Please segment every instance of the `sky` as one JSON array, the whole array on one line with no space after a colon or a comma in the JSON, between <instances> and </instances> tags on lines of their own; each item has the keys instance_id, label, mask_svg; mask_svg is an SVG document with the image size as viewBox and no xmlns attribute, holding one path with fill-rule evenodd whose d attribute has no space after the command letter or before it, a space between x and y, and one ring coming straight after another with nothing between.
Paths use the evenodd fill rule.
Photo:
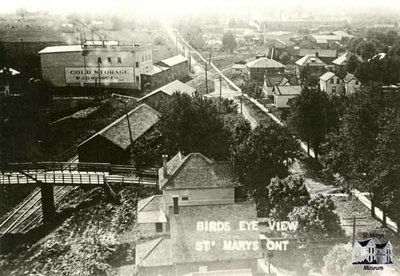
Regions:
<instances>
[{"instance_id":1,"label":"sky","mask_svg":"<svg viewBox=\"0 0 400 276\"><path fill-rule=\"evenodd\" d=\"M131 11L147 13L167 13L171 15L189 13L203 13L211 11L221 11L227 13L231 12L234 13L249 9L254 10L261 9L267 9L272 6L279 5L283 7L290 6L317 7L323 5L326 7L331 6L355 7L363 6L400 8L400 0L336 0L332 1L310 0L208 0L13 0L11 1L5 1L0 6L0 13L12 13L18 8L24 7L31 12L42 10L47 10L53 12L63 12L67 13L74 12L87 12L91 13L112 11L119 12L124 12Z\"/></svg>"}]
</instances>

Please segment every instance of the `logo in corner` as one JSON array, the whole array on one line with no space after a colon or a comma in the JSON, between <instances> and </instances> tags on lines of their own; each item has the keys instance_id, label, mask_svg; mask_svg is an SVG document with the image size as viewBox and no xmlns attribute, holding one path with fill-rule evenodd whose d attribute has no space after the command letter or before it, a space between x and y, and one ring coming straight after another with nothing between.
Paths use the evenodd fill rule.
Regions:
<instances>
[{"instance_id":1,"label":"logo in corner","mask_svg":"<svg viewBox=\"0 0 400 276\"><path fill-rule=\"evenodd\" d=\"M370 238L365 240L357 240L354 242L352 254L352 264L356 265L358 264L362 265L389 264L393 264L393 247L390 241L383 243L378 242L374 239Z\"/></svg>"}]
</instances>

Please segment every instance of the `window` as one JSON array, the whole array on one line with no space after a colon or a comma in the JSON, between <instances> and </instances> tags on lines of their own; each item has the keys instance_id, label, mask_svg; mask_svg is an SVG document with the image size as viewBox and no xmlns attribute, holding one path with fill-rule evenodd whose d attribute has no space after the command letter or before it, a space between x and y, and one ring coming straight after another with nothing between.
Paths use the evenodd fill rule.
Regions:
<instances>
[{"instance_id":1,"label":"window","mask_svg":"<svg viewBox=\"0 0 400 276\"><path fill-rule=\"evenodd\" d=\"M340 84L340 79L338 78L336 83L339 84Z\"/></svg>"},{"instance_id":2,"label":"window","mask_svg":"<svg viewBox=\"0 0 400 276\"><path fill-rule=\"evenodd\" d=\"M112 61L111 57L108 57L108 63L111 63Z\"/></svg>"},{"instance_id":3,"label":"window","mask_svg":"<svg viewBox=\"0 0 400 276\"><path fill-rule=\"evenodd\" d=\"M98 57L98 64L101 64L102 62L102 61L101 57Z\"/></svg>"},{"instance_id":4,"label":"window","mask_svg":"<svg viewBox=\"0 0 400 276\"><path fill-rule=\"evenodd\" d=\"M119 63L123 62L121 61L121 57L118 57L117 60L118 64Z\"/></svg>"},{"instance_id":5,"label":"window","mask_svg":"<svg viewBox=\"0 0 400 276\"><path fill-rule=\"evenodd\" d=\"M159 233L163 231L163 227L162 223L156 223L156 232Z\"/></svg>"},{"instance_id":6,"label":"window","mask_svg":"<svg viewBox=\"0 0 400 276\"><path fill-rule=\"evenodd\" d=\"M186 194L184 195L182 195L182 200L184 201L188 201L189 200L189 196Z\"/></svg>"},{"instance_id":7,"label":"window","mask_svg":"<svg viewBox=\"0 0 400 276\"><path fill-rule=\"evenodd\" d=\"M334 80L333 77L330 81L331 84L334 84Z\"/></svg>"},{"instance_id":8,"label":"window","mask_svg":"<svg viewBox=\"0 0 400 276\"><path fill-rule=\"evenodd\" d=\"M332 92L336 92L336 87L334 85L332 88Z\"/></svg>"},{"instance_id":9,"label":"window","mask_svg":"<svg viewBox=\"0 0 400 276\"><path fill-rule=\"evenodd\" d=\"M139 76L136 76L136 82L139 82Z\"/></svg>"},{"instance_id":10,"label":"window","mask_svg":"<svg viewBox=\"0 0 400 276\"><path fill-rule=\"evenodd\" d=\"M354 82L356 83L354 84L359 85L359 82L357 81Z\"/></svg>"},{"instance_id":11,"label":"window","mask_svg":"<svg viewBox=\"0 0 400 276\"><path fill-rule=\"evenodd\" d=\"M139 68L139 62L136 62L136 68Z\"/></svg>"}]
</instances>

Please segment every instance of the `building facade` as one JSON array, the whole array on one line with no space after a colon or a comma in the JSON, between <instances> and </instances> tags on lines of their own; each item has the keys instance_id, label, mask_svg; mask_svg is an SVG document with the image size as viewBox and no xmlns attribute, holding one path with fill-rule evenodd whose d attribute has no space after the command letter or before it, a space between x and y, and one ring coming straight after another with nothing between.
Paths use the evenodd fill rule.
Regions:
<instances>
[{"instance_id":1,"label":"building facade","mask_svg":"<svg viewBox=\"0 0 400 276\"><path fill-rule=\"evenodd\" d=\"M255 204L251 202L243 202L239 203L235 201L235 189L238 185L233 169L228 162L219 162L213 161L199 153L192 153L186 156L179 153L167 162L167 156L163 156L163 165L159 172L159 184L162 194L143 199L138 202L138 221L141 236L149 237L150 234L154 238L141 243L136 246L136 263L134 271L136 275L210 275L225 273L229 275L235 275L239 272L247 272L243 275L258 275L259 269L258 260L262 257ZM151 225L147 222L157 220ZM165 228L163 222L167 220Z\"/></svg>"},{"instance_id":2,"label":"building facade","mask_svg":"<svg viewBox=\"0 0 400 276\"><path fill-rule=\"evenodd\" d=\"M152 49L152 45L121 45L116 41L88 41L81 45L53 46L47 47L39 52L40 56L42 78L57 87L103 87L129 89L141 89L141 74L151 71L153 62Z\"/></svg>"},{"instance_id":3,"label":"building facade","mask_svg":"<svg viewBox=\"0 0 400 276\"><path fill-rule=\"evenodd\" d=\"M185 57L181 55L177 55L160 61L152 66L151 70L142 74L142 82L141 91L151 91L164 85L175 80L183 80L188 77L189 73L189 60Z\"/></svg>"},{"instance_id":4,"label":"building facade","mask_svg":"<svg viewBox=\"0 0 400 276\"><path fill-rule=\"evenodd\" d=\"M320 79L320 89L328 94L339 94L343 93L344 87L343 80L336 75L332 72L327 72L321 76Z\"/></svg>"},{"instance_id":5,"label":"building facade","mask_svg":"<svg viewBox=\"0 0 400 276\"><path fill-rule=\"evenodd\" d=\"M262 84L264 81L265 75L267 75L271 77L276 75L283 74L285 71L285 66L282 64L272 59L270 59L265 57L261 57L254 60L252 61L247 63L246 65L248 77L249 80L252 81Z\"/></svg>"}]
</instances>

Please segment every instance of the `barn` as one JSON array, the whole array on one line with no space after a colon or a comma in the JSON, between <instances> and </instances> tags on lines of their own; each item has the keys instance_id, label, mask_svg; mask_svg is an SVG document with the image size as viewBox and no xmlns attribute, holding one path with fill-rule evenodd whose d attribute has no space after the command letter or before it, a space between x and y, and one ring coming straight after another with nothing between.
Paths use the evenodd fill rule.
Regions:
<instances>
[{"instance_id":1,"label":"barn","mask_svg":"<svg viewBox=\"0 0 400 276\"><path fill-rule=\"evenodd\" d=\"M111 163L114 164L129 164L131 157L131 147L148 132L153 128L158 121L160 116L160 113L151 107L145 104L140 105L128 113L128 116L124 115L109 125L78 145L78 154L80 162Z\"/></svg>"}]
</instances>

